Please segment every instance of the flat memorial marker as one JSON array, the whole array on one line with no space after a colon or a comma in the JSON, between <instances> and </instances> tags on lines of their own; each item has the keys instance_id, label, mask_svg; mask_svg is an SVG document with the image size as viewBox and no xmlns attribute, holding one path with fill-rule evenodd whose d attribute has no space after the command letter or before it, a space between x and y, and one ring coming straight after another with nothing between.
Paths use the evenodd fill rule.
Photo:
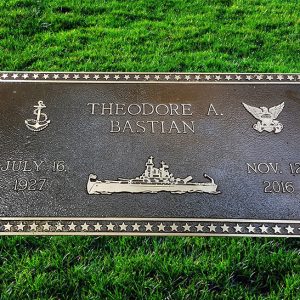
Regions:
<instances>
[{"instance_id":1,"label":"flat memorial marker","mask_svg":"<svg viewBox=\"0 0 300 300\"><path fill-rule=\"evenodd\" d=\"M102 73L0 72L1 133L0 154L0 234L5 235L141 235L300 236L300 74L218 74L188 73Z\"/></svg>"}]
</instances>

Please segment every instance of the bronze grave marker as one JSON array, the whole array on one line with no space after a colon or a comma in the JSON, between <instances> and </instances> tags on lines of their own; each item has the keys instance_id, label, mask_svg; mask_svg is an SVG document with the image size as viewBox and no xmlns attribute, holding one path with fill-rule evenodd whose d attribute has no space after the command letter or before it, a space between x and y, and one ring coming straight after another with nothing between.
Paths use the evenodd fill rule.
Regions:
<instances>
[{"instance_id":1,"label":"bronze grave marker","mask_svg":"<svg viewBox=\"0 0 300 300\"><path fill-rule=\"evenodd\" d=\"M0 177L0 235L155 235L276 236L300 236L300 74L135 73L0 72L0 98L1 108L0 131L1 136Z\"/></svg>"}]
</instances>

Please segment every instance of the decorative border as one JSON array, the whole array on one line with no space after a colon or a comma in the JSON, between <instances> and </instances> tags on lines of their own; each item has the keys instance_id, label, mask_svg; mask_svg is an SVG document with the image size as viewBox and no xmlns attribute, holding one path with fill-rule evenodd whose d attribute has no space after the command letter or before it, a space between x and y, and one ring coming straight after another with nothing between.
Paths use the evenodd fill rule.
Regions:
<instances>
[{"instance_id":1,"label":"decorative border","mask_svg":"<svg viewBox=\"0 0 300 300\"><path fill-rule=\"evenodd\" d=\"M279 84L290 83L288 84L300 83L300 73L216 73L159 73L123 72L35 72L13 71L2 71L0 74L0 82L31 82L80 83L110 83L114 82L123 83L134 83L138 82L159 83L175 82L182 83L238 83L249 84L268 83L270 82Z\"/></svg>"},{"instance_id":2,"label":"decorative border","mask_svg":"<svg viewBox=\"0 0 300 300\"><path fill-rule=\"evenodd\" d=\"M153 218L37 218L17 218L19 217L9 218L5 217L0 219L0 235L123 235L156 236L245 236L268 237L300 237L300 221L280 220L263 220L241 219L207 219Z\"/></svg>"}]
</instances>

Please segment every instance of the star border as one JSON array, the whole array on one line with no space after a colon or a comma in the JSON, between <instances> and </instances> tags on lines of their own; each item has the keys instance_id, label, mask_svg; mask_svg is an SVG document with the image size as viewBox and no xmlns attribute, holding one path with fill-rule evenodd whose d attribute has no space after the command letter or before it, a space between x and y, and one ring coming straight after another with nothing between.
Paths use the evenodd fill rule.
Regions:
<instances>
[{"instance_id":1,"label":"star border","mask_svg":"<svg viewBox=\"0 0 300 300\"><path fill-rule=\"evenodd\" d=\"M243 219L195 219L173 218L87 218L66 217L60 218L55 217L43 218L38 217L34 218L28 217L2 217L0 220L0 235L108 235L173 236L229 236L276 237L300 237L300 221L284 220L265 220Z\"/></svg>"},{"instance_id":2,"label":"star border","mask_svg":"<svg viewBox=\"0 0 300 300\"><path fill-rule=\"evenodd\" d=\"M202 83L224 84L225 83L230 84L234 83L245 84L257 84L261 83L294 84L300 83L300 73L200 73L179 73L171 72L167 73L151 72L72 72L50 72L32 71L28 72L24 71L0 71L0 82L34 82L75 83L130 83L146 82L150 83Z\"/></svg>"}]
</instances>

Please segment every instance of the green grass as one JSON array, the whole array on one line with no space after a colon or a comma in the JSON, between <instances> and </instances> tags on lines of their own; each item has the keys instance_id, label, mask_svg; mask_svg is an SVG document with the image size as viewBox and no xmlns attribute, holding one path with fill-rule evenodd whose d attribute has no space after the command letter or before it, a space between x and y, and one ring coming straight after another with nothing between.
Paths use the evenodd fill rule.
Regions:
<instances>
[{"instance_id":1,"label":"green grass","mask_svg":"<svg viewBox=\"0 0 300 300\"><path fill-rule=\"evenodd\" d=\"M299 1L266 0L262 1L232 1L228 0L194 1L161 1L155 0L133 1L108 1L10 0L1 0L0 7L0 67L9 70L69 70L86 71L91 70L114 71L196 71L295 72L299 71L299 14L300 6Z\"/></svg>"},{"instance_id":2,"label":"green grass","mask_svg":"<svg viewBox=\"0 0 300 300\"><path fill-rule=\"evenodd\" d=\"M210 299L214 298L225 299L293 299L299 299L300 278L299 251L300 243L295 239L273 239L227 238L148 238L66 237L38 238L7 237L0 240L1 252L1 282L3 299L106 299L200 299Z\"/></svg>"},{"instance_id":3,"label":"green grass","mask_svg":"<svg viewBox=\"0 0 300 300\"><path fill-rule=\"evenodd\" d=\"M249 1L212 0L208 1L161 1L157 0L133 1L118 1L0 0L0 70L122 71L265 72L300 72L300 2L275 0ZM292 239L224 238L157 238L81 237L5 237L0 239L0 299L211 299L300 299L300 240Z\"/></svg>"}]
</instances>

